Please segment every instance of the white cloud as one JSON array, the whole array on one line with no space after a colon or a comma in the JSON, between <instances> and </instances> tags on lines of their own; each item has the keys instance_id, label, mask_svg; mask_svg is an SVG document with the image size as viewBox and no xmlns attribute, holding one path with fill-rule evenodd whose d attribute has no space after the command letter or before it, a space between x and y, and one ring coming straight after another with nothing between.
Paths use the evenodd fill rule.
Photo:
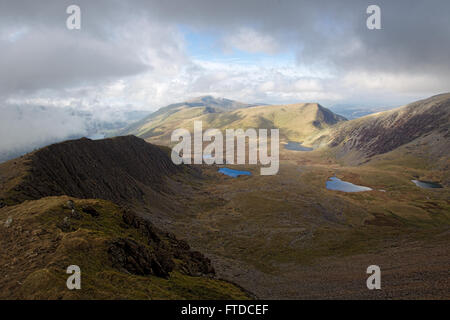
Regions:
<instances>
[{"instance_id":1,"label":"white cloud","mask_svg":"<svg viewBox=\"0 0 450 320\"><path fill-rule=\"evenodd\" d=\"M239 29L236 33L231 34L227 36L223 39L223 43L225 51L230 51L236 49L249 53L256 53L275 54L280 51L280 46L277 42L271 35L258 32L250 28L244 27Z\"/></svg>"},{"instance_id":2,"label":"white cloud","mask_svg":"<svg viewBox=\"0 0 450 320\"><path fill-rule=\"evenodd\" d=\"M73 115L65 109L59 108L45 108L33 106L20 106L9 105L0 107L1 116L0 121L0 157L0 161L12 155L19 154L24 151L30 151L34 148L42 146L49 143L66 139L74 135L83 135L87 133L86 123L81 117Z\"/></svg>"},{"instance_id":3,"label":"white cloud","mask_svg":"<svg viewBox=\"0 0 450 320\"><path fill-rule=\"evenodd\" d=\"M286 1L283 6L273 5L272 1L234 1L220 2L196 0L188 4L184 1L156 2L134 0L133 5L79 0L83 13L82 31L75 33L65 30L59 12L65 12L62 4L44 6L41 11L38 4L27 4L28 11L24 9L19 0L0 13L0 93L6 101L24 105L39 105L97 110L109 107L120 109L129 106L135 109L153 109L197 95L209 94L242 100L246 102L289 103L300 101L318 101L326 104L367 102L385 104L405 102L448 90L448 59L442 58L449 43L440 41L446 34L435 27L447 23L447 19L435 21L436 25L424 24L419 30L412 25L417 37L430 40L424 54L410 35L403 32L409 28L386 24L386 32L368 33L366 29L361 30L355 12L359 10L355 5L338 5L331 1L323 8L303 1ZM213 60L206 49L201 61L190 56L188 41L179 30L179 24L191 25L201 38L202 31L216 30L217 41L230 55L230 59ZM402 23L410 16L389 3L393 13L386 12L385 22L398 23L388 17L395 12ZM418 6L410 9L435 14L437 9ZM240 56L233 53L234 49L249 53L247 62L240 60ZM297 56L297 60L287 60L286 56ZM431 45L437 40L444 48ZM260 52L269 58L260 61Z\"/></svg>"}]
</instances>

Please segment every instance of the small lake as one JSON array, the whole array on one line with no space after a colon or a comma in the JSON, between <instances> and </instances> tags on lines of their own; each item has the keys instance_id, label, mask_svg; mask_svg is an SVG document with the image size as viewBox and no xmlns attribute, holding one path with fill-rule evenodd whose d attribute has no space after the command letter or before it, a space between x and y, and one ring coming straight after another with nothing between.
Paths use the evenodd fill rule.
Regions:
<instances>
[{"instance_id":1,"label":"small lake","mask_svg":"<svg viewBox=\"0 0 450 320\"><path fill-rule=\"evenodd\" d=\"M441 185L437 183L424 181L416 180L410 180L417 186L423 188L443 188L442 185Z\"/></svg>"},{"instance_id":2,"label":"small lake","mask_svg":"<svg viewBox=\"0 0 450 320\"><path fill-rule=\"evenodd\" d=\"M311 151L314 149L312 148L302 146L302 143L292 141L288 141L288 143L286 144L284 144L284 148L288 150L297 151Z\"/></svg>"},{"instance_id":3,"label":"small lake","mask_svg":"<svg viewBox=\"0 0 450 320\"><path fill-rule=\"evenodd\" d=\"M326 183L326 188L329 190L334 190L346 192L356 192L371 191L372 189L368 187L356 185L349 182L344 181L334 176L329 178L329 179Z\"/></svg>"},{"instance_id":4,"label":"small lake","mask_svg":"<svg viewBox=\"0 0 450 320\"><path fill-rule=\"evenodd\" d=\"M251 175L251 172L247 171L243 171L226 168L219 168L218 171L219 172L229 176L235 178L241 175Z\"/></svg>"}]
</instances>

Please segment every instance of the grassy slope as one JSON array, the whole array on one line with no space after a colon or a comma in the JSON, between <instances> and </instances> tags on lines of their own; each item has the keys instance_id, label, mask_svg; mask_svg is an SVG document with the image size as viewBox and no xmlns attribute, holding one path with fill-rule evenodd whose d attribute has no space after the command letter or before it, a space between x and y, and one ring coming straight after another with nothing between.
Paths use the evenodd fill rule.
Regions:
<instances>
[{"instance_id":1,"label":"grassy slope","mask_svg":"<svg viewBox=\"0 0 450 320\"><path fill-rule=\"evenodd\" d=\"M63 206L69 198L63 195L62 197L49 197L32 201L26 201L21 204L0 209L0 244L2 248L0 255L0 298L7 299L21 298L26 299L194 299L244 299L248 296L232 284L223 281L202 277L193 277L185 275L175 269L168 280L152 276L139 276L121 272L113 268L107 253L108 241L120 237L132 238L145 246L145 240L137 230L123 225L120 208L110 202L101 200L83 200L73 199L76 207L88 204L96 208L100 214L97 218L84 213L81 220L70 219L74 230L70 232L64 232L56 226L71 212ZM65 270L71 264L79 265L82 271L82 290L69 291L65 285L67 277ZM6 228L3 223L9 218L13 219L11 226Z\"/></svg>"}]
</instances>

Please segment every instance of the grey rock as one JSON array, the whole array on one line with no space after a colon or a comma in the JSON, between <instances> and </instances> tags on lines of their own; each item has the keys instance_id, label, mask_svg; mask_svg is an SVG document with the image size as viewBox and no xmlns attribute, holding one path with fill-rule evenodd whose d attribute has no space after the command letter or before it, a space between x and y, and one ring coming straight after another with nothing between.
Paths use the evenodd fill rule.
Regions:
<instances>
[{"instance_id":1,"label":"grey rock","mask_svg":"<svg viewBox=\"0 0 450 320\"><path fill-rule=\"evenodd\" d=\"M76 219L78 220L82 218L82 217L81 213L74 209L72 209L71 216L71 218Z\"/></svg>"},{"instance_id":2,"label":"grey rock","mask_svg":"<svg viewBox=\"0 0 450 320\"><path fill-rule=\"evenodd\" d=\"M68 232L72 230L72 226L69 217L64 217L63 221L57 225L63 232Z\"/></svg>"},{"instance_id":3,"label":"grey rock","mask_svg":"<svg viewBox=\"0 0 450 320\"><path fill-rule=\"evenodd\" d=\"M4 224L5 227L8 228L10 227L13 221L14 220L10 217L8 217Z\"/></svg>"},{"instance_id":4,"label":"grey rock","mask_svg":"<svg viewBox=\"0 0 450 320\"><path fill-rule=\"evenodd\" d=\"M70 209L74 209L74 202L72 200L68 200L66 203L66 207L68 207Z\"/></svg>"}]
</instances>

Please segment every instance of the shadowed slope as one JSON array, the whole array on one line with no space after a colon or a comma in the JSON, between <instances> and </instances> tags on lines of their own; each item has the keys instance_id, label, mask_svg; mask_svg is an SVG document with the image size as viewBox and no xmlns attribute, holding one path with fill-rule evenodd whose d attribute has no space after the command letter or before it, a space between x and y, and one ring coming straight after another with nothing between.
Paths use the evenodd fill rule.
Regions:
<instances>
[{"instance_id":1,"label":"shadowed slope","mask_svg":"<svg viewBox=\"0 0 450 320\"><path fill-rule=\"evenodd\" d=\"M169 191L165 181L167 177L183 170L173 164L169 156L169 151L147 143L143 140L133 136L101 140L91 140L84 138L51 145L23 157L20 161L22 165L22 179L7 190L3 197L13 202L20 202L26 199L37 199L45 196L58 195L68 195L80 198L98 198L110 200L118 203L134 200L142 200L146 190L150 189L155 192ZM5 180L11 163L0 164L0 177Z\"/></svg>"}]
</instances>

